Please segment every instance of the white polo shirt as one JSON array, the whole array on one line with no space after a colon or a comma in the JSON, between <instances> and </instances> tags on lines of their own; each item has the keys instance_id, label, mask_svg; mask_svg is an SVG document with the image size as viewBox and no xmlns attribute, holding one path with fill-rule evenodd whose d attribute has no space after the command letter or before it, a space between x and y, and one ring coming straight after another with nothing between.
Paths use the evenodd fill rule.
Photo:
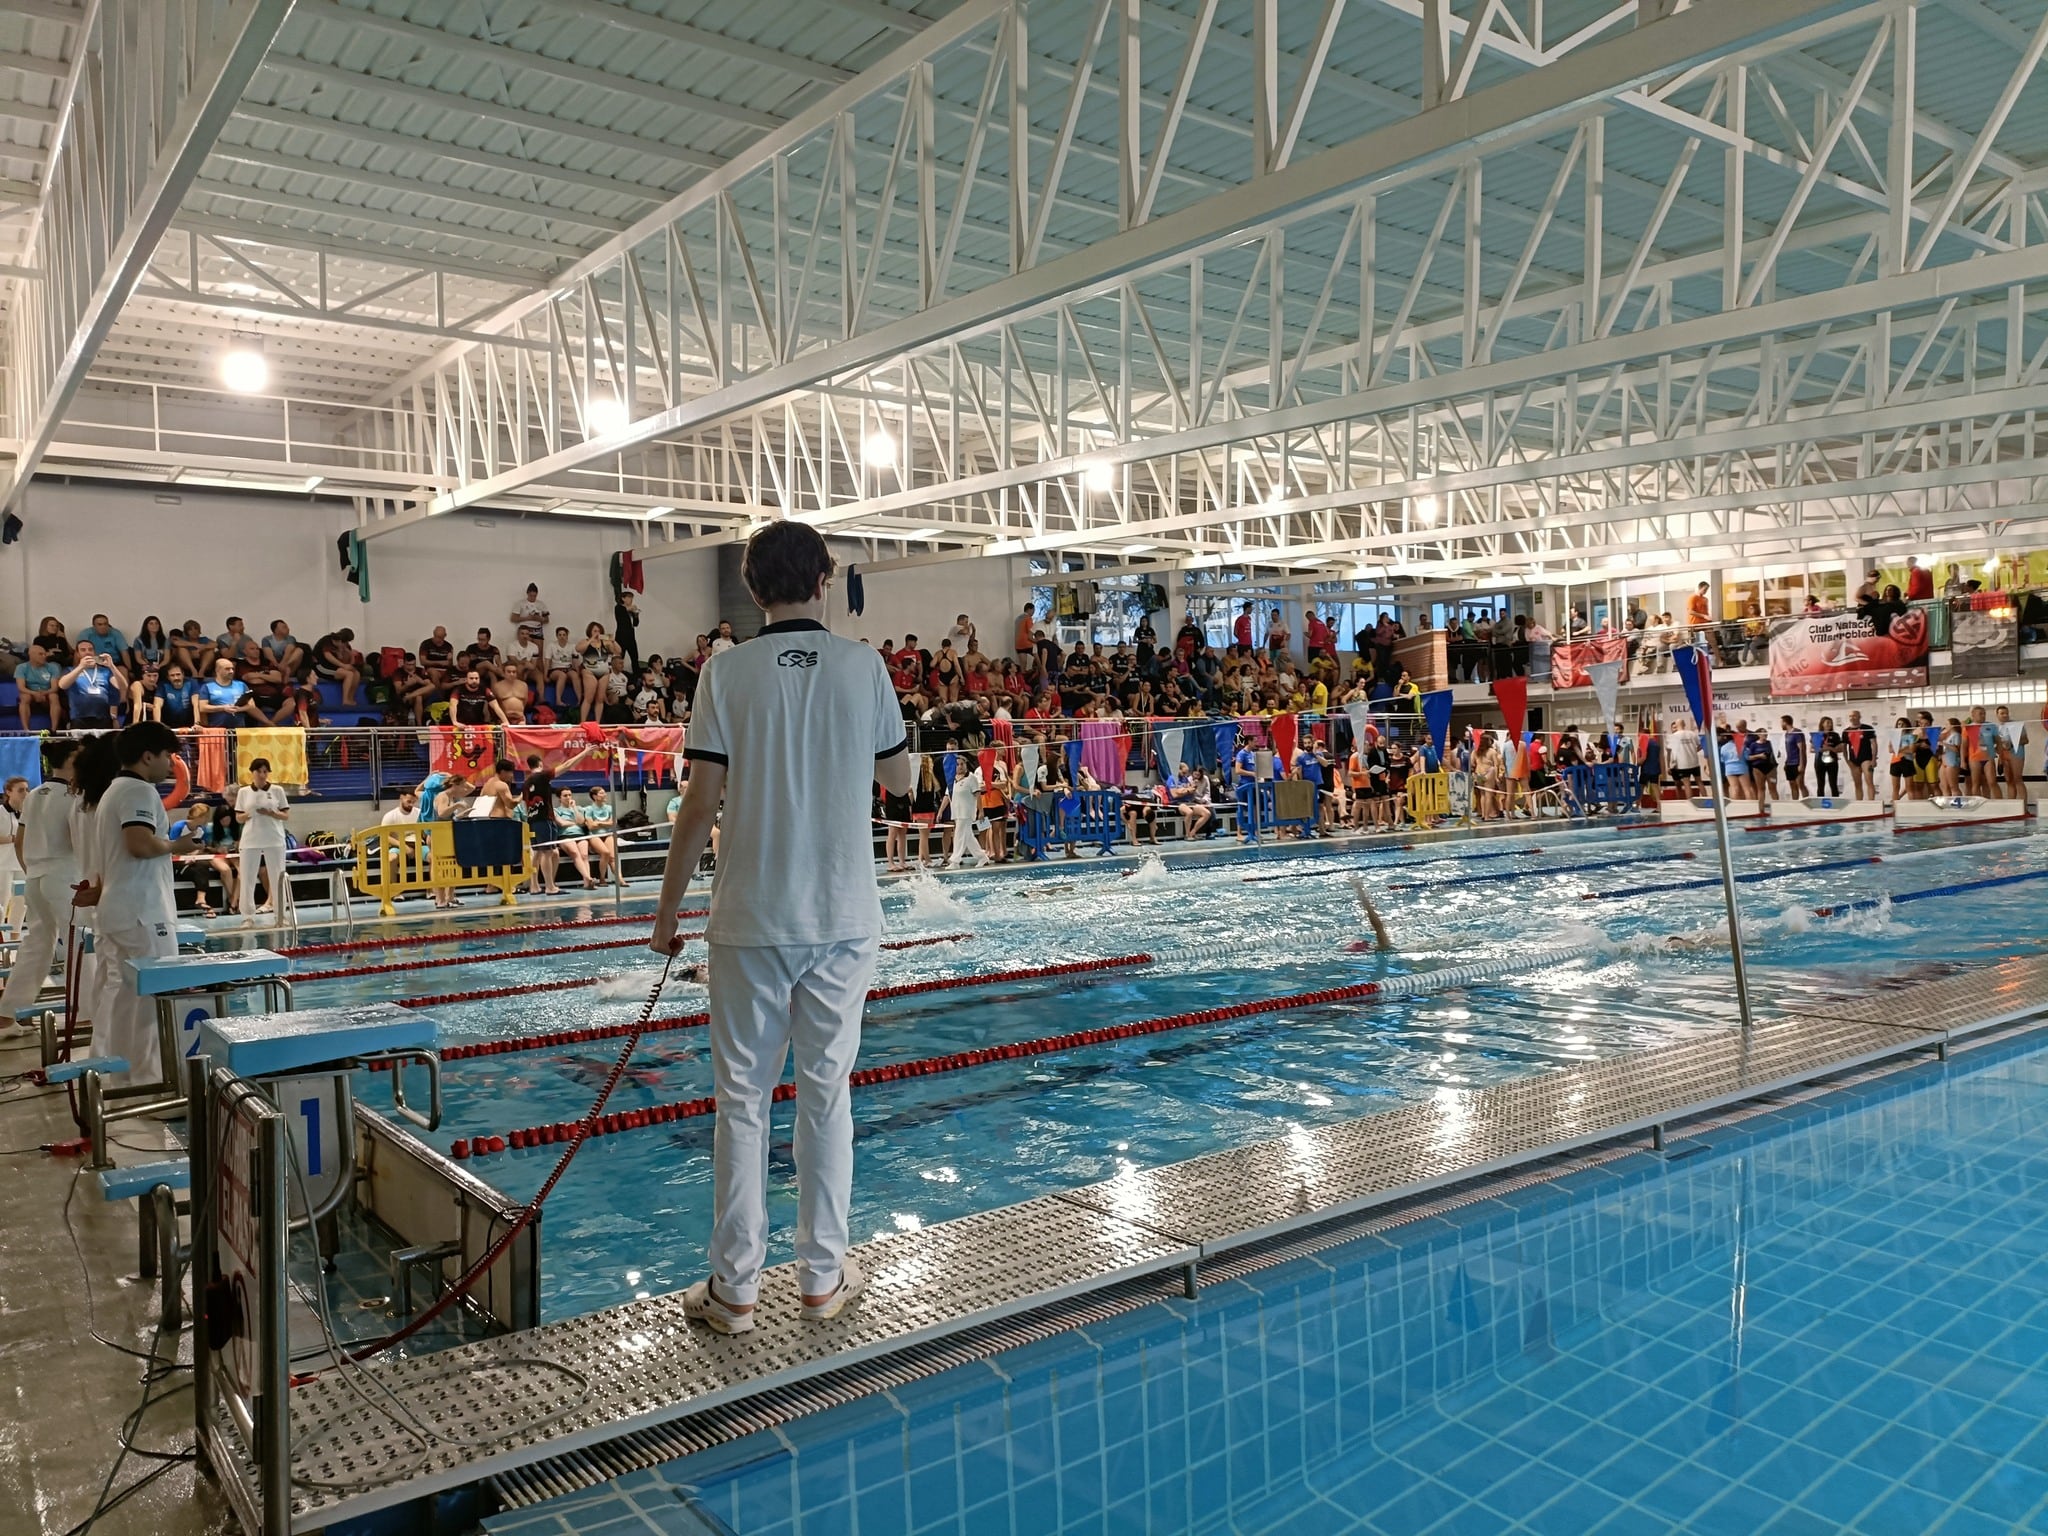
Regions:
<instances>
[{"instance_id":1,"label":"white polo shirt","mask_svg":"<svg viewBox=\"0 0 2048 1536\"><path fill-rule=\"evenodd\" d=\"M153 930L158 938L172 931L176 917L170 859L163 857L135 858L126 848L125 827L139 826L162 838L168 835L168 815L155 785L124 772L104 793L95 811L97 856L103 886L95 924L99 933L137 949L148 942L134 930Z\"/></svg>"},{"instance_id":2,"label":"white polo shirt","mask_svg":"<svg viewBox=\"0 0 2048 1536\"><path fill-rule=\"evenodd\" d=\"M742 947L791 947L880 938L882 918L875 872L871 820L875 762L908 749L900 707L880 657L869 647L835 636L814 620L790 620L764 627L755 638L715 656L704 666L685 746L685 758L726 767L718 870L706 932L710 943Z\"/></svg>"},{"instance_id":3,"label":"white polo shirt","mask_svg":"<svg viewBox=\"0 0 2048 1536\"><path fill-rule=\"evenodd\" d=\"M236 810L243 819L240 841L244 847L283 848L287 843L284 824L272 816L256 814L259 809L279 811L288 810L288 800L283 790L274 783L260 790L253 785L243 785L237 793Z\"/></svg>"},{"instance_id":4,"label":"white polo shirt","mask_svg":"<svg viewBox=\"0 0 2048 1536\"><path fill-rule=\"evenodd\" d=\"M23 854L28 873L41 874L56 871L77 872L77 856L73 843L73 807L76 803L67 784L54 780L45 782L28 791L20 816L23 830Z\"/></svg>"}]
</instances>

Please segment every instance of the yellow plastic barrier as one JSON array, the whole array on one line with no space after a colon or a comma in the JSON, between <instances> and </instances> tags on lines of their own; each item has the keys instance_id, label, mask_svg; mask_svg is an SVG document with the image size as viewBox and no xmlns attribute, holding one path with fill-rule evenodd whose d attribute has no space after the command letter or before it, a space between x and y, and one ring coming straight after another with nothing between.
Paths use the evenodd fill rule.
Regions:
<instances>
[{"instance_id":1,"label":"yellow plastic barrier","mask_svg":"<svg viewBox=\"0 0 2048 1536\"><path fill-rule=\"evenodd\" d=\"M531 878L531 836L521 824L522 859L517 866L465 870L456 860L452 822L386 824L356 832L351 839L356 861L355 885L367 895L378 898L383 915L393 915L395 897L416 892L479 886L500 890L502 905L514 905L516 889Z\"/></svg>"},{"instance_id":2,"label":"yellow plastic barrier","mask_svg":"<svg viewBox=\"0 0 2048 1536\"><path fill-rule=\"evenodd\" d=\"M1449 784L1447 772L1440 771L1432 773L1411 774L1406 782L1405 799L1407 813L1417 826L1426 827L1449 814Z\"/></svg>"}]
</instances>

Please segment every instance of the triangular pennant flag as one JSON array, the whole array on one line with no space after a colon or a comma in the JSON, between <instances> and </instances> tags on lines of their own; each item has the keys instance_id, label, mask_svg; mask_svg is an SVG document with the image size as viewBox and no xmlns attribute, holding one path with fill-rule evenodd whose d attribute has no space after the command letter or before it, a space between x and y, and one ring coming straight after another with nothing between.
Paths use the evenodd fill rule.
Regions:
<instances>
[{"instance_id":1,"label":"triangular pennant flag","mask_svg":"<svg viewBox=\"0 0 2048 1536\"><path fill-rule=\"evenodd\" d=\"M1084 749L1082 741L1075 739L1071 739L1065 743L1068 776L1071 783L1078 784Z\"/></svg>"},{"instance_id":2,"label":"triangular pennant flag","mask_svg":"<svg viewBox=\"0 0 2048 1536\"><path fill-rule=\"evenodd\" d=\"M1711 726L1713 707L1710 660L1704 648L1696 645L1678 647L1673 653L1673 660L1695 722L1703 731Z\"/></svg>"},{"instance_id":3,"label":"triangular pennant flag","mask_svg":"<svg viewBox=\"0 0 2048 1536\"><path fill-rule=\"evenodd\" d=\"M1616 713L1621 662L1617 661L1598 661L1587 664L1585 669L1599 705L1603 721L1612 721Z\"/></svg>"},{"instance_id":4,"label":"triangular pennant flag","mask_svg":"<svg viewBox=\"0 0 2048 1536\"><path fill-rule=\"evenodd\" d=\"M1525 676L1496 679L1491 686L1493 695L1502 710L1511 739L1521 736L1526 724L1528 682Z\"/></svg>"},{"instance_id":5,"label":"triangular pennant flag","mask_svg":"<svg viewBox=\"0 0 2048 1536\"><path fill-rule=\"evenodd\" d=\"M1024 785L1032 791L1036 791L1041 758L1041 749L1037 743L1026 743L1019 747L1019 756Z\"/></svg>"},{"instance_id":6,"label":"triangular pennant flag","mask_svg":"<svg viewBox=\"0 0 2048 1536\"><path fill-rule=\"evenodd\" d=\"M1422 695L1420 701L1421 712L1437 757L1441 758L1447 747L1454 691L1445 687Z\"/></svg>"},{"instance_id":7,"label":"triangular pennant flag","mask_svg":"<svg viewBox=\"0 0 2048 1536\"><path fill-rule=\"evenodd\" d=\"M949 751L943 754L941 762L941 777L944 787L950 790L958 769L958 753Z\"/></svg>"},{"instance_id":8,"label":"triangular pennant flag","mask_svg":"<svg viewBox=\"0 0 2048 1536\"><path fill-rule=\"evenodd\" d=\"M1299 727L1297 719L1293 714L1280 714L1271 723L1271 741L1275 756L1275 777L1284 777L1292 763Z\"/></svg>"}]
</instances>

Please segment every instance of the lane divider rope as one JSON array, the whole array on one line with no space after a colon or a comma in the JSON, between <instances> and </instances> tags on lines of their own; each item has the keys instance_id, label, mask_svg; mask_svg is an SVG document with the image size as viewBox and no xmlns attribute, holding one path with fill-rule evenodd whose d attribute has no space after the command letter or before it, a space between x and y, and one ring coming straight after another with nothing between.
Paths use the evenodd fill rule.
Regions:
<instances>
[{"instance_id":1,"label":"lane divider rope","mask_svg":"<svg viewBox=\"0 0 2048 1536\"><path fill-rule=\"evenodd\" d=\"M1422 994L1455 988L1518 971L1544 968L1604 952L1605 944L1589 944L1514 954L1376 981L1181 1013L1025 1041L855 1070L849 1086L861 1089L912 1078L942 1074L991 1063L1047 1055L1183 1029L1302 1008ZM523 1149L708 1116L717 1112L715 1095L633 1110L606 1113L586 1122L559 1122L519 1128L503 1134L456 1140L450 1154L459 1160L511 1149ZM794 1082L777 1085L770 1098L785 1103L796 1096Z\"/></svg>"},{"instance_id":2,"label":"lane divider rope","mask_svg":"<svg viewBox=\"0 0 2048 1536\"><path fill-rule=\"evenodd\" d=\"M595 975L410 998L392 999L396 1006L411 1009L421 1009L490 1000L533 993L568 990L616 979L616 975ZM956 933L888 942L879 946L886 951L900 951L968 940L975 936L970 933ZM685 941L698 935L680 935Z\"/></svg>"},{"instance_id":3,"label":"lane divider rope","mask_svg":"<svg viewBox=\"0 0 2048 1536\"><path fill-rule=\"evenodd\" d=\"M501 926L455 931L395 935L355 940L298 945L276 951L288 959L328 954L354 953L377 949L409 947L631 923L652 923L647 913ZM678 912L679 919L708 917L708 909Z\"/></svg>"},{"instance_id":4,"label":"lane divider rope","mask_svg":"<svg viewBox=\"0 0 2048 1536\"><path fill-rule=\"evenodd\" d=\"M1544 852L1542 848L1517 848L1438 857L1404 862L1397 866L1403 870L1441 864L1483 861L1536 856ZM1302 871L1243 876L1240 883L1262 883L1300 879L1306 876L1385 867L1348 860L1343 863ZM1398 853L1411 851L1425 845L1408 843L1382 846L1365 851L1369 853Z\"/></svg>"},{"instance_id":5,"label":"lane divider rope","mask_svg":"<svg viewBox=\"0 0 2048 1536\"><path fill-rule=\"evenodd\" d=\"M1698 856L1696 852L1689 850L1675 853L1589 861L1540 869L1518 870L1474 876L1462 883L1467 885L1561 875L1609 868L1639 866L1646 863L1693 860ZM1419 888L1426 882L1397 882L1387 886L1387 890L1403 890Z\"/></svg>"},{"instance_id":6,"label":"lane divider rope","mask_svg":"<svg viewBox=\"0 0 2048 1536\"><path fill-rule=\"evenodd\" d=\"M1894 906L1918 901L1950 896L2044 879L2048 879L2048 870L2036 870L1865 899L1845 904L1813 908L1815 915L1823 917L1834 917L1881 907L1888 902Z\"/></svg>"},{"instance_id":7,"label":"lane divider rope","mask_svg":"<svg viewBox=\"0 0 2048 1536\"><path fill-rule=\"evenodd\" d=\"M706 1013L700 1012L636 1024L593 1026L531 1035L461 1043L442 1047L439 1054L443 1062L553 1048L621 1038L636 1032L652 1034L702 1026L709 1021ZM1021 981L1084 974L1155 964L1157 958L1151 952L995 972L968 974L871 989L867 995L870 1002ZM1172 951L1166 957L1185 955L1188 951Z\"/></svg>"},{"instance_id":8,"label":"lane divider rope","mask_svg":"<svg viewBox=\"0 0 2048 1536\"><path fill-rule=\"evenodd\" d=\"M648 934L633 938L599 941L506 953L502 952L417 958L412 960L291 973L288 979L295 984L416 971L423 969L491 963L511 959L525 959L641 947L648 943ZM686 938L703 938L702 932L682 936Z\"/></svg>"},{"instance_id":9,"label":"lane divider rope","mask_svg":"<svg viewBox=\"0 0 2048 1536\"><path fill-rule=\"evenodd\" d=\"M1735 884L1752 885L1798 875L1862 867L1885 861L1882 855L1871 854L1857 857L1783 868L1745 872L1734 876ZM1713 878L1626 887L1609 891L1582 893L1582 900L1607 900L1646 894L1653 894L1719 887L1722 883L1718 876Z\"/></svg>"}]
</instances>

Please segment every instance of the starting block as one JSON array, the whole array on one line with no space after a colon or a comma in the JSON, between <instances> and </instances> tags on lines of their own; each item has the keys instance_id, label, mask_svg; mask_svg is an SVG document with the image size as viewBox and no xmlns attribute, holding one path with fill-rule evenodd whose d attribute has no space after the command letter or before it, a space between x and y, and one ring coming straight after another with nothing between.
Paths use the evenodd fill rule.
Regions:
<instances>
[{"instance_id":1,"label":"starting block","mask_svg":"<svg viewBox=\"0 0 2048 1536\"><path fill-rule=\"evenodd\" d=\"M1711 798L1684 798L1661 800L1658 808L1660 820L1665 824L1711 823L1715 820L1714 803ZM1762 815L1764 807L1757 801L1729 799L1726 803L1726 815L1729 820L1755 819Z\"/></svg>"},{"instance_id":2,"label":"starting block","mask_svg":"<svg viewBox=\"0 0 2048 1536\"><path fill-rule=\"evenodd\" d=\"M2029 802L2019 799L1992 799L1979 796L1946 796L1920 800L1902 799L1894 803L1894 831L1899 832L1995 822L2024 821L2031 813Z\"/></svg>"},{"instance_id":3,"label":"starting block","mask_svg":"<svg viewBox=\"0 0 2048 1536\"><path fill-rule=\"evenodd\" d=\"M1766 802L1763 821L1768 824L1753 824L1745 829L1753 832L1842 823L1882 820L1889 814L1888 807L1880 800L1860 800L1839 796L1809 796L1798 798Z\"/></svg>"}]
</instances>

